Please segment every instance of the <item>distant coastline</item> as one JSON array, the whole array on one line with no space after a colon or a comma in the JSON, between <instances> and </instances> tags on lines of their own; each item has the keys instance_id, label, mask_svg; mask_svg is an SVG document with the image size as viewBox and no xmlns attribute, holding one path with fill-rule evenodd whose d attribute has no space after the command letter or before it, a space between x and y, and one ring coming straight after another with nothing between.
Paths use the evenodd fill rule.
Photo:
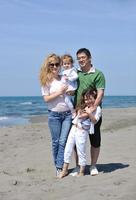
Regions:
<instances>
[{"instance_id":1,"label":"distant coastline","mask_svg":"<svg viewBox=\"0 0 136 200\"><path fill-rule=\"evenodd\" d=\"M19 96L13 97L15 96L11 96L9 97L0 97L0 126L5 126L25 124L29 123L30 119L37 116L47 116L48 112L47 110L47 106L42 97L43 96ZM105 96L103 100L103 104L102 105L103 109L118 108L129 108L136 107L136 96Z\"/></svg>"}]
</instances>

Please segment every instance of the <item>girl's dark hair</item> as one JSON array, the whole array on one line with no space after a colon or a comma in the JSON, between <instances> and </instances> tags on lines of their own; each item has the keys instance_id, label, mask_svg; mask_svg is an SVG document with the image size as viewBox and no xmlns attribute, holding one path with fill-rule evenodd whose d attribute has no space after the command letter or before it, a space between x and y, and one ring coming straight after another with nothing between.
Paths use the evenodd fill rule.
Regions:
<instances>
[{"instance_id":1,"label":"girl's dark hair","mask_svg":"<svg viewBox=\"0 0 136 200\"><path fill-rule=\"evenodd\" d=\"M95 89L87 89L83 91L81 97L80 101L76 108L76 110L81 109L81 110L85 108L85 100L84 102L85 96L88 98L91 96L93 96L95 100L97 97L97 90Z\"/></svg>"}]
</instances>

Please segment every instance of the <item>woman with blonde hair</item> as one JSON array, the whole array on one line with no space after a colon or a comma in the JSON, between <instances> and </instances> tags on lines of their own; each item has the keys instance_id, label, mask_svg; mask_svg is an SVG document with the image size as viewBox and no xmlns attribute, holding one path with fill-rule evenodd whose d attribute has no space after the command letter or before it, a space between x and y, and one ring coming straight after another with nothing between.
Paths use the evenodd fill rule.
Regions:
<instances>
[{"instance_id":1,"label":"woman with blonde hair","mask_svg":"<svg viewBox=\"0 0 136 200\"><path fill-rule=\"evenodd\" d=\"M71 127L72 116L69 108L65 102L65 95L66 91L68 88L68 86L64 85L61 80L60 70L61 60L59 56L55 54L50 54L45 60L41 68L40 75L41 90L43 98L47 105L48 109L48 125L51 133L52 143L52 149L55 167L56 167L56 175L58 176L62 169L64 160L64 150L69 131Z\"/></svg>"}]
</instances>

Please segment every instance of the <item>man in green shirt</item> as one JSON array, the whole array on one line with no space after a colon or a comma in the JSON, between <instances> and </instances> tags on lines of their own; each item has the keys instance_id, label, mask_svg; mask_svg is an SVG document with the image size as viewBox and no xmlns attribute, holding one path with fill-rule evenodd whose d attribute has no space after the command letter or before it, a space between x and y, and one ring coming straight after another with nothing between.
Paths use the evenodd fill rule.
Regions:
<instances>
[{"instance_id":1,"label":"man in green shirt","mask_svg":"<svg viewBox=\"0 0 136 200\"><path fill-rule=\"evenodd\" d=\"M79 62L80 69L78 72L79 79L78 80L78 86L77 91L75 97L75 101L77 105L80 100L81 96L81 95L84 90L87 89L91 88L97 90L97 97L95 101L94 108L94 112L98 105L101 105L102 99L104 95L105 83L105 78L102 72L97 69L95 69L91 62L92 56L91 58L91 54L89 50L85 48L82 48L78 50L76 54L78 62ZM101 139L100 128L102 120L100 117L100 120L95 124L94 129L94 134L90 135L89 133L90 144L91 144L90 150L91 164L90 174L93 176L98 174L98 169L97 171L96 165L99 155L100 151ZM76 157L76 161L78 161L77 155Z\"/></svg>"}]
</instances>

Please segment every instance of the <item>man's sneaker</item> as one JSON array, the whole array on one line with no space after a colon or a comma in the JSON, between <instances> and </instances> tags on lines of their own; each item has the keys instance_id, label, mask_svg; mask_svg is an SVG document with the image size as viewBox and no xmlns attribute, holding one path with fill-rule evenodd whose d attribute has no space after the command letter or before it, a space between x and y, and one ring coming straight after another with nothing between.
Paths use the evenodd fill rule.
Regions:
<instances>
[{"instance_id":1,"label":"man's sneaker","mask_svg":"<svg viewBox=\"0 0 136 200\"><path fill-rule=\"evenodd\" d=\"M56 172L56 177L59 177L61 172L62 172L62 169L57 169Z\"/></svg>"},{"instance_id":2,"label":"man's sneaker","mask_svg":"<svg viewBox=\"0 0 136 200\"><path fill-rule=\"evenodd\" d=\"M99 175L98 174L99 172L98 171L96 167L97 166L91 166L90 171L91 176Z\"/></svg>"},{"instance_id":3,"label":"man's sneaker","mask_svg":"<svg viewBox=\"0 0 136 200\"><path fill-rule=\"evenodd\" d=\"M73 176L77 176L78 174L80 169L78 165L77 167L73 169L71 173L69 175Z\"/></svg>"}]
</instances>

